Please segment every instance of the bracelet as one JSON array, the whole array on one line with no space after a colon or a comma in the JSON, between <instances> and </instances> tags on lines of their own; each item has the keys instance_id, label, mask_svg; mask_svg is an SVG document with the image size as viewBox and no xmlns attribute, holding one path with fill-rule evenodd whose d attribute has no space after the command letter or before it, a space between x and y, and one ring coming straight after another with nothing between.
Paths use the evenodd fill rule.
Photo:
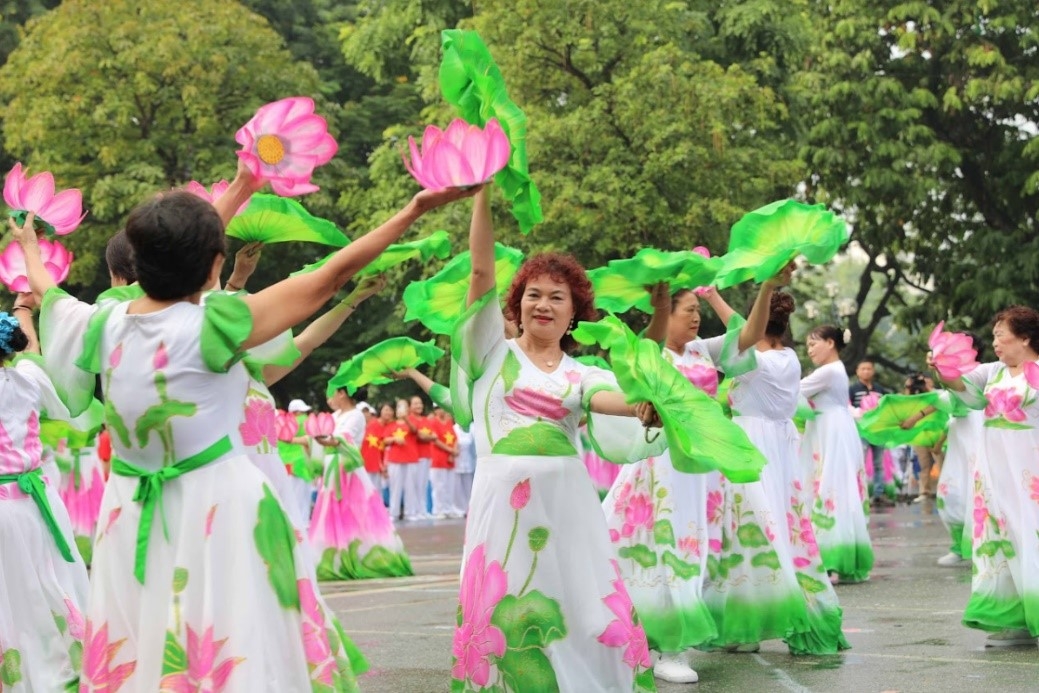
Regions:
<instances>
[{"instance_id":1,"label":"bracelet","mask_svg":"<svg viewBox=\"0 0 1039 693\"><path fill-rule=\"evenodd\" d=\"M31 314L34 310L30 307L25 305L16 305L11 308L12 312L17 311L15 310L21 309L28 310Z\"/></svg>"},{"instance_id":2,"label":"bracelet","mask_svg":"<svg viewBox=\"0 0 1039 693\"><path fill-rule=\"evenodd\" d=\"M233 284L230 281L225 284L225 289L238 292L236 291L241 291L243 287L238 286Z\"/></svg>"}]
</instances>

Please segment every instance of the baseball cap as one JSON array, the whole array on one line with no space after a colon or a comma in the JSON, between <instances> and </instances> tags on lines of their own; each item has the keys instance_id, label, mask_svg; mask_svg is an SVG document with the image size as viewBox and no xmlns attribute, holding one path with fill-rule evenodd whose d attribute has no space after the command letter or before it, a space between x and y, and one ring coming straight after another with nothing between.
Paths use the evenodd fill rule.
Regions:
<instances>
[{"instance_id":1,"label":"baseball cap","mask_svg":"<svg viewBox=\"0 0 1039 693\"><path fill-rule=\"evenodd\" d=\"M287 411L291 413L306 412L311 410L310 406L300 399L294 399L288 404Z\"/></svg>"},{"instance_id":2,"label":"baseball cap","mask_svg":"<svg viewBox=\"0 0 1039 693\"><path fill-rule=\"evenodd\" d=\"M356 405L358 409L363 411L367 410L373 413L376 413L375 409L369 403L365 401L361 401Z\"/></svg>"}]
</instances>

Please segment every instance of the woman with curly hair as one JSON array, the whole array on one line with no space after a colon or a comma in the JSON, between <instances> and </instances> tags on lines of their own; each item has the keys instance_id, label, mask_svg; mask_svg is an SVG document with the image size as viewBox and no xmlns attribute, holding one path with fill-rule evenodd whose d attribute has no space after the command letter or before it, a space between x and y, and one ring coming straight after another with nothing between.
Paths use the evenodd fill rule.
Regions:
<instances>
[{"instance_id":1,"label":"woman with curly hair","mask_svg":"<svg viewBox=\"0 0 1039 693\"><path fill-rule=\"evenodd\" d=\"M495 284L494 240L486 191L477 194L470 232L472 271L467 310L460 318L453 337L452 409L463 426L471 421L478 459L466 530L460 593L460 621L453 640L455 686L471 690L637 691L654 689L646 638L620 576L597 496L578 453L578 427L583 416L612 415L607 425L614 431L630 425L628 443L645 438L636 415L648 422L656 418L650 405L628 405L608 372L581 364L566 352L576 344L570 332L579 321L595 319L592 288L583 268L570 256L551 253L534 256L521 267L507 293L504 316ZM514 340L505 337L505 317L517 322L519 334Z\"/></svg>"},{"instance_id":2,"label":"woman with curly hair","mask_svg":"<svg viewBox=\"0 0 1039 693\"><path fill-rule=\"evenodd\" d=\"M996 314L992 334L997 361L982 364L958 380L942 382L957 393L969 407L984 410L985 421L972 481L973 509L973 572L971 595L962 620L966 626L991 632L985 645L989 647L1034 646L1039 631L1039 448L1039 312L1028 307L1012 306Z\"/></svg>"}]
</instances>

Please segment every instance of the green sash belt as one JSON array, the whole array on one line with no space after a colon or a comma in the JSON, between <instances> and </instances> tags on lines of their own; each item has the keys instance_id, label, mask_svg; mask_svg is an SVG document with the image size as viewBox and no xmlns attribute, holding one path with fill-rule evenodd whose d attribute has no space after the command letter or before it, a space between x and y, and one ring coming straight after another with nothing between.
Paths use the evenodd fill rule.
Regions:
<instances>
[{"instance_id":1,"label":"green sash belt","mask_svg":"<svg viewBox=\"0 0 1039 693\"><path fill-rule=\"evenodd\" d=\"M68 544L58 525L46 495L46 486L43 480L41 467L26 472L15 474L0 475L0 485L11 483L16 483L19 489L34 500L61 554L66 561L75 562Z\"/></svg>"},{"instance_id":2,"label":"green sash belt","mask_svg":"<svg viewBox=\"0 0 1039 693\"><path fill-rule=\"evenodd\" d=\"M140 478L133 500L142 504L142 511L139 523L136 545L134 575L141 584L145 584L145 569L152 524L156 505L160 506L164 537L169 541L168 530L162 508L162 492L164 483L212 462L233 449L229 436L225 436L199 453L153 472L136 467L118 458L112 457L112 472L120 476Z\"/></svg>"}]
</instances>

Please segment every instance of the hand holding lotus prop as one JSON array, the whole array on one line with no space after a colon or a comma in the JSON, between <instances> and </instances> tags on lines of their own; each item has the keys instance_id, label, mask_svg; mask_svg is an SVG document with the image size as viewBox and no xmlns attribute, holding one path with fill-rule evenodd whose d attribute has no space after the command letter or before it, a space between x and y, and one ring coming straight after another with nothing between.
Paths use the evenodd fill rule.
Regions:
<instances>
[{"instance_id":1,"label":"hand holding lotus prop","mask_svg":"<svg viewBox=\"0 0 1039 693\"><path fill-rule=\"evenodd\" d=\"M450 188L463 188L484 184L507 165L510 154L510 145L507 137L496 119L489 120L483 129L457 118L443 131L432 125L426 127L420 148L413 137L409 137L410 162L405 158L405 166L420 185L429 190L442 190Z\"/></svg>"},{"instance_id":2,"label":"hand holding lotus prop","mask_svg":"<svg viewBox=\"0 0 1039 693\"><path fill-rule=\"evenodd\" d=\"M58 235L66 235L73 232L79 225L85 216L82 210L82 195L79 189L68 189L55 194L54 178L50 172L43 172L26 179L20 162L14 166L5 179L4 192L5 203L12 209L11 215L19 226L24 225L27 213L33 213L35 219L42 223L44 231Z\"/></svg>"},{"instance_id":3,"label":"hand holding lotus prop","mask_svg":"<svg viewBox=\"0 0 1039 693\"><path fill-rule=\"evenodd\" d=\"M930 362L943 380L955 380L970 372L979 365L976 359L978 353L973 347L971 338L967 334L943 332L944 321L938 323L932 332L928 341L931 352Z\"/></svg>"},{"instance_id":4,"label":"hand holding lotus prop","mask_svg":"<svg viewBox=\"0 0 1039 693\"><path fill-rule=\"evenodd\" d=\"M18 225L13 218L9 220L9 227L15 239L0 254L0 281L10 290L17 293L31 291L28 275L26 252L37 254L47 272L57 285L67 278L74 257L59 241L50 241L44 238L39 238L33 224L35 216L33 212L29 212L23 224Z\"/></svg>"}]
</instances>

